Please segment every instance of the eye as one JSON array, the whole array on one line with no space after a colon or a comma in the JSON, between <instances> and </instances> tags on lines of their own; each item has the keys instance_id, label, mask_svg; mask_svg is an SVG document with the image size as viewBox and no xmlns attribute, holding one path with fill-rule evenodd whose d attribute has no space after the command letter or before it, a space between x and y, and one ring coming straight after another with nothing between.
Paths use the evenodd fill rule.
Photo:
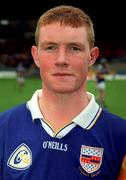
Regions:
<instances>
[{"instance_id":1,"label":"eye","mask_svg":"<svg viewBox=\"0 0 126 180\"><path fill-rule=\"evenodd\" d=\"M51 46L48 46L44 49L48 52L51 52L56 50L56 46L55 46L49 45Z\"/></svg>"},{"instance_id":2,"label":"eye","mask_svg":"<svg viewBox=\"0 0 126 180\"><path fill-rule=\"evenodd\" d=\"M80 52L82 50L78 47L76 46L72 46L71 45L70 50L74 52L75 51L76 52Z\"/></svg>"}]
</instances>

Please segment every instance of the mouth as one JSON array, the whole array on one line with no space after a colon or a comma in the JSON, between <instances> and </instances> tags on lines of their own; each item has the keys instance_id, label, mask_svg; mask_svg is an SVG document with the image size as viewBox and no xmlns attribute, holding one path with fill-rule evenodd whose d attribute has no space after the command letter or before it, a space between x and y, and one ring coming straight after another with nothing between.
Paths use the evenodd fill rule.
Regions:
<instances>
[{"instance_id":1,"label":"mouth","mask_svg":"<svg viewBox=\"0 0 126 180\"><path fill-rule=\"evenodd\" d=\"M52 75L61 77L68 76L74 76L72 74L68 73L55 73Z\"/></svg>"}]
</instances>

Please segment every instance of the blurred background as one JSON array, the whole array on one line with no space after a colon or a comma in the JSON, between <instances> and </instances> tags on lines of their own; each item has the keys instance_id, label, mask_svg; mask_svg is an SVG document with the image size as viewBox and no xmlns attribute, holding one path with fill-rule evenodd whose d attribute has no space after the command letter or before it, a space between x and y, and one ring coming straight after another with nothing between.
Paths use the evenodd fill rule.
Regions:
<instances>
[{"instance_id":1,"label":"blurred background","mask_svg":"<svg viewBox=\"0 0 126 180\"><path fill-rule=\"evenodd\" d=\"M95 81L96 77L96 73L98 65L103 63L103 61L107 63L108 71L105 75L106 84L105 95L105 108L107 108L112 112L125 118L126 118L126 110L125 106L126 102L126 38L126 31L125 18L126 20L125 6L123 1L112 2L105 0L99 2L98 0L68 0L64 1L58 0L36 0L28 1L20 0L16 2L14 1L4 0L0 6L0 112L4 111L11 107L20 103L26 102L31 96L35 89L41 88L41 82L39 78L39 71L35 66L32 59L30 50L32 45L34 44L34 33L37 21L41 14L45 11L52 7L59 5L71 5L79 7L89 14L91 18L94 23L95 32L96 36L96 46L98 46L100 50L100 55L94 67L89 70L88 85L88 89L94 93L98 96L98 92Z\"/></svg>"}]
</instances>

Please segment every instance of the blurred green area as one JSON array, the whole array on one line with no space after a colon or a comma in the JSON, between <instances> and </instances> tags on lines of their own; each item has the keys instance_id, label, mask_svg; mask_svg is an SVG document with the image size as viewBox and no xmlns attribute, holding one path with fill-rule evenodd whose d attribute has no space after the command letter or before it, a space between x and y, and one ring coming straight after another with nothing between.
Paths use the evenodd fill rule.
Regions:
<instances>
[{"instance_id":1,"label":"blurred green area","mask_svg":"<svg viewBox=\"0 0 126 180\"><path fill-rule=\"evenodd\" d=\"M12 107L21 103L23 103L30 99L32 95L36 89L41 88L41 83L40 79L36 78L31 78L26 79L25 85L22 92L20 90L17 83L16 79L0 79L0 112L2 112Z\"/></svg>"},{"instance_id":2,"label":"blurred green area","mask_svg":"<svg viewBox=\"0 0 126 180\"><path fill-rule=\"evenodd\" d=\"M19 91L16 80L14 79L0 79L0 112L2 112L12 107L21 103L23 103L30 99L34 91L41 88L41 80L38 78L27 78L26 81L26 83L22 92ZM110 81L107 81L106 96L106 107L109 111L126 119L126 81L124 80L114 80ZM95 87L95 82L93 81L88 81L88 91L92 92L93 93L97 96L97 90Z\"/></svg>"}]
</instances>

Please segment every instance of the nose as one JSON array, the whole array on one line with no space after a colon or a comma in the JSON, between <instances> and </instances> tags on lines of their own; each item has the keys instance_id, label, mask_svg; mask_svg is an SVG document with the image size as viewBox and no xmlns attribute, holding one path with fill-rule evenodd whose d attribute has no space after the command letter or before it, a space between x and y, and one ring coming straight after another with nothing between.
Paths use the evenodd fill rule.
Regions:
<instances>
[{"instance_id":1,"label":"nose","mask_svg":"<svg viewBox=\"0 0 126 180\"><path fill-rule=\"evenodd\" d=\"M56 65L59 66L68 66L69 64L69 59L67 53L65 49L61 49L57 52Z\"/></svg>"}]
</instances>

